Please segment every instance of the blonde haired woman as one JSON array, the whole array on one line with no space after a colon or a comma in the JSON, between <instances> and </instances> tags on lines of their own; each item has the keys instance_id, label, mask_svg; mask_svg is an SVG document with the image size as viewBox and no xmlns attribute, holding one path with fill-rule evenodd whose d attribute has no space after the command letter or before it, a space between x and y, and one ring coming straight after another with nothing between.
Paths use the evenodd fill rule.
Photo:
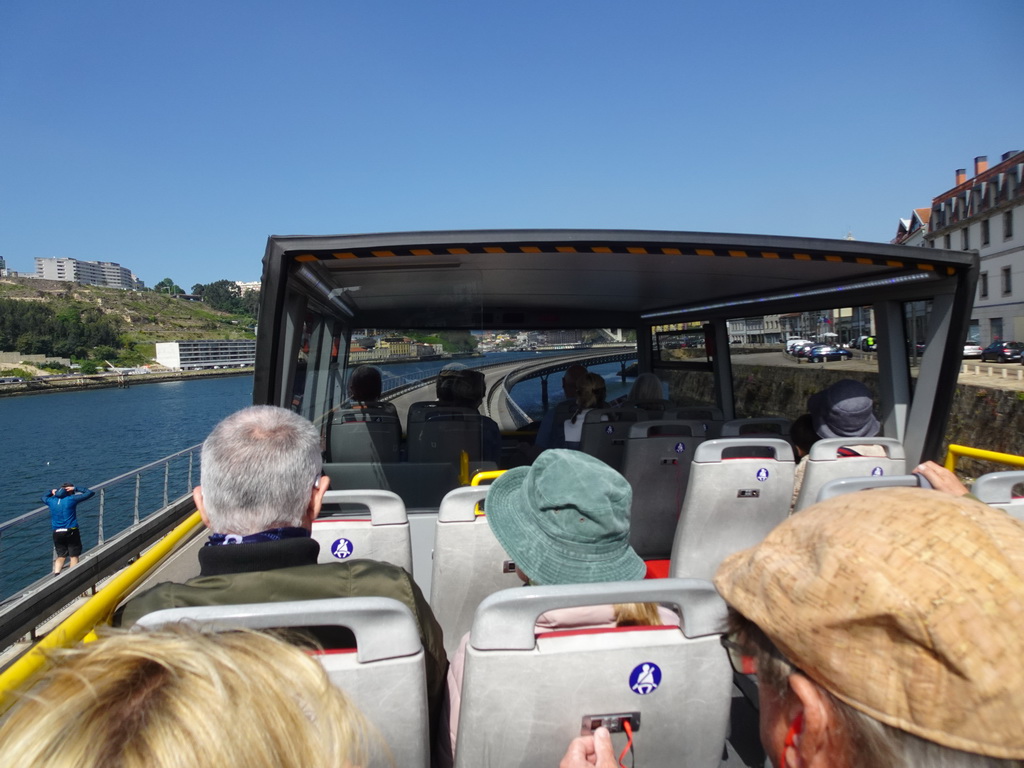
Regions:
<instances>
[{"instance_id":1,"label":"blonde haired woman","mask_svg":"<svg viewBox=\"0 0 1024 768\"><path fill-rule=\"evenodd\" d=\"M576 409L572 416L564 422L565 448L578 448L581 440L583 426L586 414L594 408L606 408L606 383L603 377L595 373L588 372L582 375L577 382L577 388Z\"/></svg>"},{"instance_id":2,"label":"blonde haired woman","mask_svg":"<svg viewBox=\"0 0 1024 768\"><path fill-rule=\"evenodd\" d=\"M64 654L41 687L29 695L0 727L0 750L4 764L21 768L249 768L353 768L369 765L370 753L385 750L364 717L330 681L320 664L300 649L268 635L246 632L201 633L181 626L161 631L119 632Z\"/></svg>"}]
</instances>

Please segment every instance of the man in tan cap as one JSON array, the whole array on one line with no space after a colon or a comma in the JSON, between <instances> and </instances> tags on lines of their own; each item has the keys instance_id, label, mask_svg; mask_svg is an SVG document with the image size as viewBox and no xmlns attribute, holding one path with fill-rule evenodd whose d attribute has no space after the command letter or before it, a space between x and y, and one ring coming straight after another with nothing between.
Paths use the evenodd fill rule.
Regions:
<instances>
[{"instance_id":1,"label":"man in tan cap","mask_svg":"<svg viewBox=\"0 0 1024 768\"><path fill-rule=\"evenodd\" d=\"M714 582L730 607L729 649L740 669L756 671L760 695L760 740L777 768L1012 767L1024 767L1024 524L1002 511L974 500L932 490L895 488L846 494L809 507L778 526L761 544L725 559ZM604 734L575 740L562 763L563 768L587 765L609 766L611 742Z\"/></svg>"}]
</instances>

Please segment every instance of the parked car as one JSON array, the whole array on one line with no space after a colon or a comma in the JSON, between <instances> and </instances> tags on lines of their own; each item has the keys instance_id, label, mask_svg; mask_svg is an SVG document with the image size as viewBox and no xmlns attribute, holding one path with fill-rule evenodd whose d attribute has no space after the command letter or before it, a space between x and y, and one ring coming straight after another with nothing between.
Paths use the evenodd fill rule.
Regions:
<instances>
[{"instance_id":1,"label":"parked car","mask_svg":"<svg viewBox=\"0 0 1024 768\"><path fill-rule=\"evenodd\" d=\"M786 353L795 356L797 349L805 345L814 344L810 340L793 338L788 340L786 343Z\"/></svg>"},{"instance_id":2,"label":"parked car","mask_svg":"<svg viewBox=\"0 0 1024 768\"><path fill-rule=\"evenodd\" d=\"M983 350L980 357L982 362L1021 362L1021 352L1024 346L1021 342L1013 341L998 341L992 343Z\"/></svg>"},{"instance_id":3,"label":"parked car","mask_svg":"<svg viewBox=\"0 0 1024 768\"><path fill-rule=\"evenodd\" d=\"M811 349L818 345L812 342L807 342L803 344L794 346L791 353L797 359L798 363L802 359L806 359Z\"/></svg>"},{"instance_id":4,"label":"parked car","mask_svg":"<svg viewBox=\"0 0 1024 768\"><path fill-rule=\"evenodd\" d=\"M963 353L963 358L980 358L982 354L983 350L981 346L975 342L969 341L964 344Z\"/></svg>"},{"instance_id":5,"label":"parked car","mask_svg":"<svg viewBox=\"0 0 1024 768\"><path fill-rule=\"evenodd\" d=\"M810 362L821 362L843 360L852 358L852 353L848 350L837 346L829 345L818 345L809 349L806 356Z\"/></svg>"}]
</instances>

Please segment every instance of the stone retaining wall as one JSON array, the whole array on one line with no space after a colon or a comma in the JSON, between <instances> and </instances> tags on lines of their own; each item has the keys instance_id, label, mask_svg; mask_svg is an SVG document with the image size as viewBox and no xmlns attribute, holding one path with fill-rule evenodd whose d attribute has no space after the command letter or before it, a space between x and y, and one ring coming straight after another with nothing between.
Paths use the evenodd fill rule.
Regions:
<instances>
[{"instance_id":1,"label":"stone retaining wall","mask_svg":"<svg viewBox=\"0 0 1024 768\"><path fill-rule=\"evenodd\" d=\"M948 421L943 449L950 443L1024 456L1024 391L997 386L960 383L957 387ZM808 397L842 378L861 380L873 393L877 393L877 373L842 369L819 369L737 364L733 362L737 416L776 415L794 419L805 412ZM713 402L712 378L710 374L678 373L670 381L670 398L675 402ZM1008 469L1005 465L961 459L957 470L965 476L974 477L985 472ZM1008 372L1011 383L1016 383L1016 369Z\"/></svg>"}]
</instances>

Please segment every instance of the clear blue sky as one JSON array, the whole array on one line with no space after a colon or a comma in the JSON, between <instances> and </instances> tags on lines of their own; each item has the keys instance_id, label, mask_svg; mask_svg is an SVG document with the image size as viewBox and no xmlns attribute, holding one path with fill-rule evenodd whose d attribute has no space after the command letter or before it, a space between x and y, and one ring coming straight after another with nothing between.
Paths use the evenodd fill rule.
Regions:
<instances>
[{"instance_id":1,"label":"clear blue sky","mask_svg":"<svg viewBox=\"0 0 1024 768\"><path fill-rule=\"evenodd\" d=\"M1024 148L1022 0L824 1L557 0L327 1L2 0L0 15L0 252L13 270L32 271L35 256L115 261L132 269L151 286L167 275L183 286L223 279L258 280L267 235L500 227L597 227L769 233L889 241L902 217L954 185L954 172L984 154L994 163L1007 150Z\"/></svg>"}]
</instances>

